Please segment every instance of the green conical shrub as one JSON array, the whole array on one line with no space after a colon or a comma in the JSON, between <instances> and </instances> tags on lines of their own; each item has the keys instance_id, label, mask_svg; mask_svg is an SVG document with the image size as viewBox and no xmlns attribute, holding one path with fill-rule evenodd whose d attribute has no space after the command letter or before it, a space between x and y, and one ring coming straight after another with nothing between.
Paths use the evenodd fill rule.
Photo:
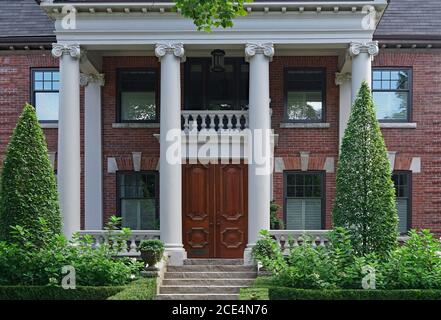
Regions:
<instances>
[{"instance_id":1,"label":"green conical shrub","mask_svg":"<svg viewBox=\"0 0 441 320\"><path fill-rule=\"evenodd\" d=\"M37 246L41 245L49 237L61 233L61 219L55 175L48 156L48 151L43 132L37 120L35 109L31 105L26 104L8 145L1 175L0 220L0 240L14 241L11 227L19 225L28 231L32 242Z\"/></svg>"},{"instance_id":2,"label":"green conical shrub","mask_svg":"<svg viewBox=\"0 0 441 320\"><path fill-rule=\"evenodd\" d=\"M361 87L352 109L348 125L343 138L337 172L336 185L336 196L333 211L333 221L335 227L344 227L349 231L355 251L360 255L374 253L385 257L397 244L397 226L398 220L394 187L391 177L391 169L386 148L375 113L373 101L368 84L364 82Z\"/></svg>"}]
</instances>

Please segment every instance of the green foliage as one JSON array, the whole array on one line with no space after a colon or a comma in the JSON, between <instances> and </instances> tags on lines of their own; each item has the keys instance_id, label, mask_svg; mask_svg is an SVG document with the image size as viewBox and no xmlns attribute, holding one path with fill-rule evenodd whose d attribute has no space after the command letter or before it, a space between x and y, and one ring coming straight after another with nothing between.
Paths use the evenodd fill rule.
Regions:
<instances>
[{"instance_id":1,"label":"green foliage","mask_svg":"<svg viewBox=\"0 0 441 320\"><path fill-rule=\"evenodd\" d=\"M260 234L262 237L255 245L252 250L252 254L255 259L262 264L265 269L270 271L276 273L284 267L285 263L283 255L277 242L272 238L267 230L261 230Z\"/></svg>"},{"instance_id":2,"label":"green foliage","mask_svg":"<svg viewBox=\"0 0 441 320\"><path fill-rule=\"evenodd\" d=\"M175 0L176 8L181 10L182 15L188 18L192 19L198 30L207 32L211 32L212 27L221 27L225 28L233 26L233 19L238 16L245 16L247 13L244 7L244 3L251 2L251 0L239 0L235 1L223 0Z\"/></svg>"},{"instance_id":3,"label":"green foliage","mask_svg":"<svg viewBox=\"0 0 441 320\"><path fill-rule=\"evenodd\" d=\"M272 277L264 276L258 276L250 287L242 288L240 289L239 298L241 300L268 300L268 288L275 286L277 285Z\"/></svg>"},{"instance_id":4,"label":"green foliage","mask_svg":"<svg viewBox=\"0 0 441 320\"><path fill-rule=\"evenodd\" d=\"M162 241L158 239L147 239L149 240L145 240L141 241L138 247L138 250L141 251L147 251L154 252L161 256L163 256L162 255L164 251L164 245Z\"/></svg>"},{"instance_id":5,"label":"green foliage","mask_svg":"<svg viewBox=\"0 0 441 320\"><path fill-rule=\"evenodd\" d=\"M391 179L391 171L386 148L375 113L374 106L369 87L365 81L361 87L351 113L347 128L342 143L336 179L336 196L333 211L334 226L346 228L349 232L355 253L359 255L364 255L370 253L375 253L384 257L397 246L397 226L398 220L393 183Z\"/></svg>"},{"instance_id":6,"label":"green foliage","mask_svg":"<svg viewBox=\"0 0 441 320\"><path fill-rule=\"evenodd\" d=\"M283 220L278 217L277 212L280 208L280 206L276 203L273 200L270 204L270 227L273 231L274 230L284 229L284 225Z\"/></svg>"},{"instance_id":7,"label":"green foliage","mask_svg":"<svg viewBox=\"0 0 441 320\"><path fill-rule=\"evenodd\" d=\"M407 290L368 290L346 289L319 290L315 289L302 289L282 287L274 287L269 289L268 295L270 300L441 300L441 290L426 289L424 290L413 289Z\"/></svg>"},{"instance_id":8,"label":"green foliage","mask_svg":"<svg viewBox=\"0 0 441 320\"><path fill-rule=\"evenodd\" d=\"M262 239L258 241L253 252L254 258L264 266L266 270L272 273L277 286L307 289L363 289L363 278L365 281L369 269L374 271L376 289L441 289L441 245L427 230L419 233L412 230L409 234L409 240L402 246L392 250L388 256L384 257L370 253L362 256L357 255L351 244L349 232L342 228L337 228L327 235L330 245L314 247L309 238L304 236L302 245L289 247L288 254L283 254L276 241L264 231Z\"/></svg>"},{"instance_id":9,"label":"green foliage","mask_svg":"<svg viewBox=\"0 0 441 320\"><path fill-rule=\"evenodd\" d=\"M125 290L121 291L114 295L108 298L108 300L153 300L156 295L156 278L145 278L147 279L142 279L135 281L129 285L127 287Z\"/></svg>"},{"instance_id":10,"label":"green foliage","mask_svg":"<svg viewBox=\"0 0 441 320\"><path fill-rule=\"evenodd\" d=\"M93 242L91 236L75 237L70 243L62 235L57 235L46 241L44 247L36 246L28 230L21 227L16 227L12 242L0 242L0 285L59 285L63 276L62 271L63 266L74 266L76 273L76 284L80 286L94 286L123 285L138 277L143 265L135 259L123 258L114 258L118 251L111 244L103 244L98 247L93 247ZM116 242L110 238L110 242Z\"/></svg>"},{"instance_id":11,"label":"green foliage","mask_svg":"<svg viewBox=\"0 0 441 320\"><path fill-rule=\"evenodd\" d=\"M55 175L48 156L48 151L43 132L38 122L34 108L30 105L26 104L14 131L7 148L3 166L1 181L0 214L0 240L13 241L12 233L17 230L10 228L18 225L29 231L29 240L38 246L42 246L50 238L61 231L61 217L58 202L58 198Z\"/></svg>"},{"instance_id":12,"label":"green foliage","mask_svg":"<svg viewBox=\"0 0 441 320\"><path fill-rule=\"evenodd\" d=\"M427 230L423 230L420 234L415 231L409 231L409 237L404 246L400 247L392 253L390 259L385 263L384 268L385 277L386 281L385 285L387 288L400 289L412 288L417 289L432 288L441 289L441 243Z\"/></svg>"}]
</instances>

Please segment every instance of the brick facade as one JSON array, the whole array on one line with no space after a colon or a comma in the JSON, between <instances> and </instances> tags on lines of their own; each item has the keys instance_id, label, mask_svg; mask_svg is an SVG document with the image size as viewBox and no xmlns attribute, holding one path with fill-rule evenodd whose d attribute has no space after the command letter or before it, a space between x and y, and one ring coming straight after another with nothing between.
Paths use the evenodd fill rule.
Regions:
<instances>
[{"instance_id":1,"label":"brick facade","mask_svg":"<svg viewBox=\"0 0 441 320\"><path fill-rule=\"evenodd\" d=\"M282 158L286 170L300 170L300 152L309 152L309 170L323 170L326 158L333 158L337 166L338 149L339 88L335 84L335 74L338 69L338 60L337 56L315 57L275 57L270 66L270 86L271 106L273 110L272 125L279 138L274 157ZM385 49L375 59L374 66L390 66L413 67L413 88L412 121L417 123L417 129L382 129L389 151L397 151L395 169L408 170L413 157L421 157L421 173L412 173L412 228L428 228L437 233L441 233L441 55L437 49L425 50L395 50ZM154 67L159 69L159 63L156 57L103 57L103 67L106 83L102 91L103 147L103 172L104 212L105 218L117 213L116 192L116 174L107 172L107 158L115 157L119 170L133 170L132 152L142 152L141 170L155 170L159 156L159 143L154 134L159 134L159 128L113 128L112 124L116 121L116 82L117 68L144 67ZM283 120L284 104L283 91L283 71L285 67L326 67L326 111L325 120L330 128L280 128L280 124ZM52 58L49 52L31 52L0 54L0 160L3 156L8 141L24 103L30 100L30 68L58 66L58 61ZM327 172L326 177L326 228L331 228L331 217L332 205L335 192L335 173ZM273 194L276 202L283 206L283 173L275 171L273 179ZM57 151L57 129L45 129L49 151ZM83 169L83 101L82 97L81 102L81 152ZM82 199L82 227L84 224L84 204ZM81 195L84 200L83 189Z\"/></svg>"}]
</instances>

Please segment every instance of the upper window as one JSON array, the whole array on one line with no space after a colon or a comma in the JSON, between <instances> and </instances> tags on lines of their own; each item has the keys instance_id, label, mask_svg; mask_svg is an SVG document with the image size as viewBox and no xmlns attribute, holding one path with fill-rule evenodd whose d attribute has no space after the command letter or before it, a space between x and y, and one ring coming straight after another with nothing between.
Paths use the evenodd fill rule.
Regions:
<instances>
[{"instance_id":1,"label":"upper window","mask_svg":"<svg viewBox=\"0 0 441 320\"><path fill-rule=\"evenodd\" d=\"M287 172L285 174L285 221L286 229L291 230L319 230L324 228L324 193L323 189L324 181L324 175L321 173Z\"/></svg>"},{"instance_id":2,"label":"upper window","mask_svg":"<svg viewBox=\"0 0 441 320\"><path fill-rule=\"evenodd\" d=\"M399 222L398 226L398 230L400 234L406 234L410 228L410 222L409 224L410 216L410 173L406 172L395 172L392 176L395 188L396 194L396 199L397 207Z\"/></svg>"},{"instance_id":3,"label":"upper window","mask_svg":"<svg viewBox=\"0 0 441 320\"><path fill-rule=\"evenodd\" d=\"M32 85L31 92L32 103L36 110L38 120L42 122L58 122L59 104L59 73L58 69L32 69Z\"/></svg>"},{"instance_id":4,"label":"upper window","mask_svg":"<svg viewBox=\"0 0 441 320\"><path fill-rule=\"evenodd\" d=\"M157 72L155 69L125 69L118 72L118 84L117 88L118 102L118 121L123 122L154 122L158 120L157 107L157 83L158 85Z\"/></svg>"},{"instance_id":5,"label":"upper window","mask_svg":"<svg viewBox=\"0 0 441 320\"><path fill-rule=\"evenodd\" d=\"M378 120L386 122L406 122L410 121L411 95L411 69L401 69L375 68L373 71L372 89Z\"/></svg>"},{"instance_id":6,"label":"upper window","mask_svg":"<svg viewBox=\"0 0 441 320\"><path fill-rule=\"evenodd\" d=\"M324 121L324 111L326 92L326 74L324 69L295 69L289 68L285 70L285 115L286 121L295 122L320 122Z\"/></svg>"},{"instance_id":7,"label":"upper window","mask_svg":"<svg viewBox=\"0 0 441 320\"><path fill-rule=\"evenodd\" d=\"M245 62L243 58L225 58L224 69L221 71L215 71L211 69L211 58L189 58L186 63L185 68L185 110L240 110L248 108L249 66Z\"/></svg>"},{"instance_id":8,"label":"upper window","mask_svg":"<svg viewBox=\"0 0 441 320\"><path fill-rule=\"evenodd\" d=\"M118 172L118 188L119 210L122 220L122 226L130 228L134 230L159 230L159 203L158 172Z\"/></svg>"}]
</instances>

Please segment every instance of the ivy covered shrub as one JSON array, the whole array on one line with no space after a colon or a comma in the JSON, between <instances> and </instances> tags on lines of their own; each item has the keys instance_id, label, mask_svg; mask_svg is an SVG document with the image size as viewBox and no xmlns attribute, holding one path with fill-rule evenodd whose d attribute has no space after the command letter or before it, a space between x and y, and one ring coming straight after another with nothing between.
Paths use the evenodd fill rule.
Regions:
<instances>
[{"instance_id":1,"label":"ivy covered shrub","mask_svg":"<svg viewBox=\"0 0 441 320\"><path fill-rule=\"evenodd\" d=\"M326 235L330 243L325 246L315 246L307 236L303 236L303 243L298 246L291 246L283 254L276 240L272 239L268 232L263 232L262 237L253 249L253 256L268 271L272 273L275 286L305 289L363 289L363 283L367 278L374 279L375 288L388 290L401 289L441 289L441 245L428 230L424 230L420 232L413 231L409 232L409 240L400 247L395 248L387 256L379 256L372 253L363 255L358 255L351 244L349 232L342 228L337 228ZM374 278L370 277L371 271Z\"/></svg>"},{"instance_id":2,"label":"ivy covered shrub","mask_svg":"<svg viewBox=\"0 0 441 320\"><path fill-rule=\"evenodd\" d=\"M37 245L41 246L52 237L61 232L61 217L58 202L58 196L54 171L48 157L48 151L43 132L38 122L35 110L31 105L26 104L14 131L7 148L3 166L1 179L0 214L0 240L14 241L11 227L18 225L29 231L28 240Z\"/></svg>"},{"instance_id":3,"label":"ivy covered shrub","mask_svg":"<svg viewBox=\"0 0 441 320\"><path fill-rule=\"evenodd\" d=\"M394 187L391 177L391 169L384 140L382 136L376 115L373 101L368 83L363 82L353 106L347 128L343 138L336 176L336 194L333 212L333 225L337 227L343 227L348 230L355 253L362 256L370 253L385 256L397 246L397 228L398 220Z\"/></svg>"}]
</instances>

